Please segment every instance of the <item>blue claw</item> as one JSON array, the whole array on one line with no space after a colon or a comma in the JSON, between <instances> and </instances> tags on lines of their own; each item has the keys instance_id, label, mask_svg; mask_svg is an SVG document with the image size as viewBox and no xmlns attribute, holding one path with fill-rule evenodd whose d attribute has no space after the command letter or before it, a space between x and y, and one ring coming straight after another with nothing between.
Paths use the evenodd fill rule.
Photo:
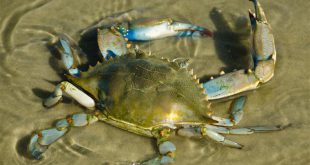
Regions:
<instances>
[{"instance_id":1,"label":"blue claw","mask_svg":"<svg viewBox=\"0 0 310 165\"><path fill-rule=\"evenodd\" d=\"M164 18L166 19L153 19L141 20L133 22L129 24L128 28L122 25L116 26L115 28L126 38L130 41L146 41L164 38L166 37L177 36L181 37L194 36L208 36L212 37L213 36L212 32L205 28L198 26L184 23L176 22L169 18Z\"/></svg>"},{"instance_id":2,"label":"blue claw","mask_svg":"<svg viewBox=\"0 0 310 165\"><path fill-rule=\"evenodd\" d=\"M79 60L77 56L75 55L74 54L72 50L72 44L73 44L71 40L68 36L64 35L60 35L59 37L59 41L63 51L61 54L62 54L62 60L65 66L69 73L70 74L76 77L79 77L80 75L80 71L77 67L79 64Z\"/></svg>"},{"instance_id":3,"label":"blue claw","mask_svg":"<svg viewBox=\"0 0 310 165\"><path fill-rule=\"evenodd\" d=\"M174 30L178 32L177 36L182 37L192 36L196 37L205 36L213 37L213 33L207 29L199 26L183 23L178 22L174 22L171 26L175 29Z\"/></svg>"}]
</instances>

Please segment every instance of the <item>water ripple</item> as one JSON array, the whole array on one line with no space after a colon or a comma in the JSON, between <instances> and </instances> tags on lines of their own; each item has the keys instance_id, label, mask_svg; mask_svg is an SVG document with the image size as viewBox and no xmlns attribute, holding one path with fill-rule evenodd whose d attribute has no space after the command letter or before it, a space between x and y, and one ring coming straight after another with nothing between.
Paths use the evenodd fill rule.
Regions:
<instances>
[{"instance_id":1,"label":"water ripple","mask_svg":"<svg viewBox=\"0 0 310 165\"><path fill-rule=\"evenodd\" d=\"M29 12L30 12L39 8L47 4L51 0L37 0L39 1L34 1L34 2L20 7L13 11L8 17L4 19L4 22L2 26L3 27L1 30L1 36L3 46L5 51L9 53L11 52L14 46L13 47L12 40L12 33L13 33L16 26L22 17Z\"/></svg>"}]
</instances>

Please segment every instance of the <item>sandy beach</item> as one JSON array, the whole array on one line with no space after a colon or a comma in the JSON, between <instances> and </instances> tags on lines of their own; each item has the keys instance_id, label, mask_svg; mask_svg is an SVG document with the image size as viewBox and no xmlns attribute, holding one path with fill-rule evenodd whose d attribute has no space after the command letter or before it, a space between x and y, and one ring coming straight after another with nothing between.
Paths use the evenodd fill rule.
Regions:
<instances>
[{"instance_id":1,"label":"sandy beach","mask_svg":"<svg viewBox=\"0 0 310 165\"><path fill-rule=\"evenodd\" d=\"M140 48L157 56L170 58L183 57L191 59L190 66L202 80L206 80L212 75L217 75L223 69L227 71L249 67L248 46L249 29L248 8L254 9L252 4L246 0L197 0L193 1L181 0L160 0L156 1L138 0L22 0L0 0L0 136L0 165L42 164L47 165L89 164L112 165L118 164L125 165L150 158L157 154L156 144L155 140L130 133L101 122L82 128L74 128L65 136L49 147L42 160L35 160L30 158L27 152L27 147L30 136L34 131L52 127L56 121L74 113L83 112L83 107L79 106L77 102L66 98L63 103L49 109L42 107L42 100L50 95L54 89L55 84L63 80L63 71L58 66L57 60L47 45L61 33L67 34L77 41L81 40L81 32L91 26L99 22L103 26L108 26L115 23L150 17L170 17L177 20L209 28L215 35L214 39L206 37L202 38L169 38L140 44ZM246 146L240 150L226 147L206 138L196 139L180 137L175 137L171 140L176 144L177 150L176 165L203 165L207 164L218 165L305 165L310 163L310 143L309 139L310 131L310 31L309 13L310 1L293 0L260 0L261 4L265 10L267 18L273 29L277 53L277 60L274 78L256 90L248 92L244 118L237 127L255 126L292 125L282 131L270 133L258 133L250 135L230 135L226 137ZM216 114L227 117L230 101L211 104Z\"/></svg>"}]
</instances>

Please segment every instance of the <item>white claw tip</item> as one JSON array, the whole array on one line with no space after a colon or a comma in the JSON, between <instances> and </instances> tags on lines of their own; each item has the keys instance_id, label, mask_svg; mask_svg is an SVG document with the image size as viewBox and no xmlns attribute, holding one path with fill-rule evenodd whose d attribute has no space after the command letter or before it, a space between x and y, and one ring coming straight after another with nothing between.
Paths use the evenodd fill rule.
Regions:
<instances>
[{"instance_id":1,"label":"white claw tip","mask_svg":"<svg viewBox=\"0 0 310 165\"><path fill-rule=\"evenodd\" d=\"M220 75L224 75L226 73L223 71L224 70L220 71Z\"/></svg>"},{"instance_id":2,"label":"white claw tip","mask_svg":"<svg viewBox=\"0 0 310 165\"><path fill-rule=\"evenodd\" d=\"M212 76L209 78L212 80L215 78Z\"/></svg>"}]
</instances>

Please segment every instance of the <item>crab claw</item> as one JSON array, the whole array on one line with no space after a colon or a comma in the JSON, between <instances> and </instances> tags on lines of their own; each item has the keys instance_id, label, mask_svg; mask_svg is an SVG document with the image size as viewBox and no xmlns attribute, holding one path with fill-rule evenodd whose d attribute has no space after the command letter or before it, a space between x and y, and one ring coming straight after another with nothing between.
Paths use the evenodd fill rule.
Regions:
<instances>
[{"instance_id":1,"label":"crab claw","mask_svg":"<svg viewBox=\"0 0 310 165\"><path fill-rule=\"evenodd\" d=\"M87 57L86 56L83 52L82 52L74 41L73 39L72 39L68 36L64 34L60 34L59 36L59 40L58 49L60 52L62 56L62 60L65 67L69 73L70 74L74 76L79 77L80 73L80 71L78 68L78 66L82 63L80 57L81 56ZM79 54L81 55L78 55Z\"/></svg>"},{"instance_id":2,"label":"crab claw","mask_svg":"<svg viewBox=\"0 0 310 165\"><path fill-rule=\"evenodd\" d=\"M127 27L123 25L114 26L119 30L119 31L122 35L130 41L147 41L164 38L166 37L177 36L181 37L194 36L208 36L212 37L213 33L209 30L205 28L198 26L190 24L178 22L175 21L170 18L165 18L163 19L150 19L138 20L130 23Z\"/></svg>"},{"instance_id":3,"label":"crab claw","mask_svg":"<svg viewBox=\"0 0 310 165\"><path fill-rule=\"evenodd\" d=\"M228 97L240 93L258 88L262 84L267 82L273 77L274 73L275 66L276 60L276 52L274 38L272 33L272 29L267 21L264 11L260 4L257 0L251 0L254 4L255 9L255 13L249 10L249 15L251 23L252 28L251 45L253 60L255 65L253 69L235 71L221 76L215 79L209 81L203 84L203 88L204 87L207 94L207 99L210 100L218 99Z\"/></svg>"},{"instance_id":4,"label":"crab claw","mask_svg":"<svg viewBox=\"0 0 310 165\"><path fill-rule=\"evenodd\" d=\"M267 21L264 11L260 4L257 0L251 0L254 4L255 10L255 14L250 11L249 12L253 33L252 42L252 46L251 44L255 65L255 74L261 83L264 83L268 81L273 77L276 60L276 52L274 38L270 25Z\"/></svg>"},{"instance_id":5,"label":"crab claw","mask_svg":"<svg viewBox=\"0 0 310 165\"><path fill-rule=\"evenodd\" d=\"M257 1L259 0L248 0L254 3L255 11L255 17L258 21L263 22L267 22L267 20L264 12L259 2Z\"/></svg>"}]
</instances>

